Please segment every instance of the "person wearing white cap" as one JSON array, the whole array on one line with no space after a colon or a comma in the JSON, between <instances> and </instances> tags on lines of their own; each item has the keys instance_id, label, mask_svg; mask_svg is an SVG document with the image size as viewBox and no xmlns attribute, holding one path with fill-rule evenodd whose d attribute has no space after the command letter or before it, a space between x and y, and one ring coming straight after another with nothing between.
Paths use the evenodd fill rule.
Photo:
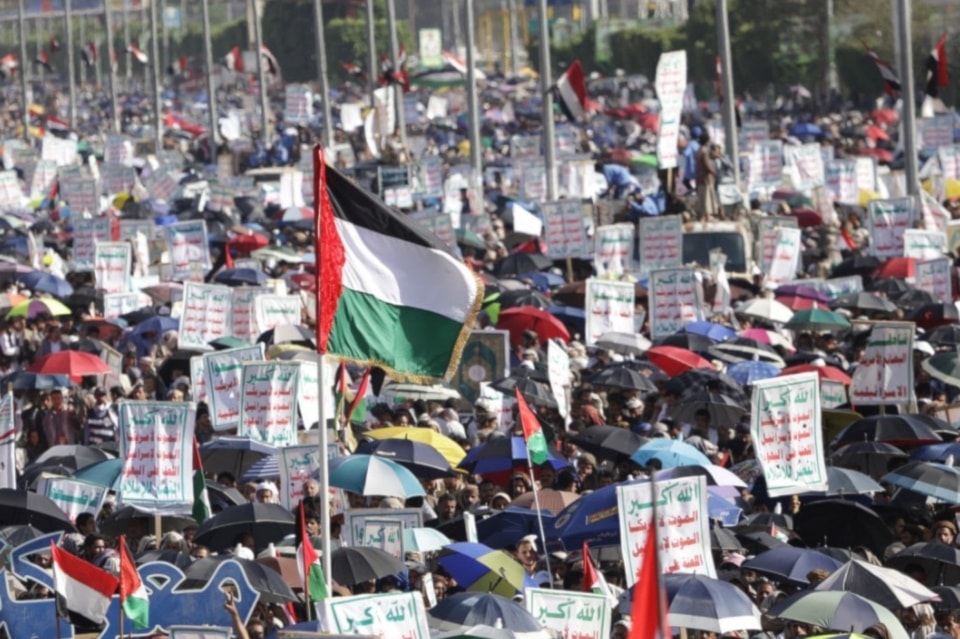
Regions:
<instances>
[{"instance_id":1,"label":"person wearing white cap","mask_svg":"<svg viewBox=\"0 0 960 639\"><path fill-rule=\"evenodd\" d=\"M271 482L260 482L256 488L256 498L259 503L277 503L277 490L275 485Z\"/></svg>"}]
</instances>

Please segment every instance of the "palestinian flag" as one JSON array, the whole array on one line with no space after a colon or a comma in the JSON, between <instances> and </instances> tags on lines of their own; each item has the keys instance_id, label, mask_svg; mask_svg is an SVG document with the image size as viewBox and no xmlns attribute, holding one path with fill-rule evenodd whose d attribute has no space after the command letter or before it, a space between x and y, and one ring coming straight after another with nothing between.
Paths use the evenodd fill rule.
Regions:
<instances>
[{"instance_id":1,"label":"palestinian flag","mask_svg":"<svg viewBox=\"0 0 960 639\"><path fill-rule=\"evenodd\" d=\"M308 534L305 523L305 512L304 503L302 500L298 507L299 533L300 538L297 550L297 565L306 601L321 601L329 597L327 586L318 555Z\"/></svg>"},{"instance_id":2,"label":"palestinian flag","mask_svg":"<svg viewBox=\"0 0 960 639\"><path fill-rule=\"evenodd\" d=\"M894 98L901 89L900 81L894 70L890 67L888 63L878 56L866 43L862 43L867 52L879 71L884 82L885 93Z\"/></svg>"},{"instance_id":3,"label":"palestinian flag","mask_svg":"<svg viewBox=\"0 0 960 639\"><path fill-rule=\"evenodd\" d=\"M146 628L149 624L149 601L147 591L137 571L135 563L130 555L126 544L125 535L120 535L119 543L120 565L120 585L119 589L120 601L124 614L139 628Z\"/></svg>"},{"instance_id":4,"label":"palestinian flag","mask_svg":"<svg viewBox=\"0 0 960 639\"><path fill-rule=\"evenodd\" d=\"M939 89L946 86L949 80L947 67L946 46L946 33L939 40L937 44L930 52L926 60L926 68L927 74L925 92L927 96L934 98L939 97Z\"/></svg>"},{"instance_id":5,"label":"palestinian flag","mask_svg":"<svg viewBox=\"0 0 960 639\"><path fill-rule=\"evenodd\" d=\"M192 516L198 524L202 524L206 519L210 517L212 512L205 478L202 466L202 461L197 440L194 437L193 448L193 482L194 502L192 512Z\"/></svg>"},{"instance_id":6,"label":"palestinian flag","mask_svg":"<svg viewBox=\"0 0 960 639\"><path fill-rule=\"evenodd\" d=\"M528 405L519 388L515 388L518 411L523 431L523 435L531 462L537 465L545 463L549 459L547 443L539 421Z\"/></svg>"},{"instance_id":7,"label":"palestinian flag","mask_svg":"<svg viewBox=\"0 0 960 639\"><path fill-rule=\"evenodd\" d=\"M599 594L605 597L614 607L617 603L617 599L612 594L604 576L595 566L589 553L589 547L585 540L582 547L583 563L583 591L587 593Z\"/></svg>"},{"instance_id":8,"label":"palestinian flag","mask_svg":"<svg viewBox=\"0 0 960 639\"><path fill-rule=\"evenodd\" d=\"M422 381L453 376L483 297L483 287L478 278L433 235L394 210L325 163L320 146L314 148L314 180L317 251L317 283L318 351L363 366L380 366L398 380Z\"/></svg>"}]
</instances>

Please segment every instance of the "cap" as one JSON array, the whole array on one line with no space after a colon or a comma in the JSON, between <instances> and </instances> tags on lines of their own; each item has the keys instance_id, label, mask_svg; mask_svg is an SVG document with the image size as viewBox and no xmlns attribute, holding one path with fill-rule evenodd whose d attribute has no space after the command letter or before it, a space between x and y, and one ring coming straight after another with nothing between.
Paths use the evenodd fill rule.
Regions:
<instances>
[{"instance_id":1,"label":"cap","mask_svg":"<svg viewBox=\"0 0 960 639\"><path fill-rule=\"evenodd\" d=\"M597 465L596 458L592 453L585 452L580 455L578 459L578 463L588 463L596 468Z\"/></svg>"},{"instance_id":2,"label":"cap","mask_svg":"<svg viewBox=\"0 0 960 639\"><path fill-rule=\"evenodd\" d=\"M644 404L639 398L630 398L626 403L625 407L630 410L635 410L643 408Z\"/></svg>"},{"instance_id":3,"label":"cap","mask_svg":"<svg viewBox=\"0 0 960 639\"><path fill-rule=\"evenodd\" d=\"M256 485L256 492L265 491L263 490L268 490L276 494L277 490L276 486L271 482L264 481L266 482L261 482Z\"/></svg>"}]
</instances>

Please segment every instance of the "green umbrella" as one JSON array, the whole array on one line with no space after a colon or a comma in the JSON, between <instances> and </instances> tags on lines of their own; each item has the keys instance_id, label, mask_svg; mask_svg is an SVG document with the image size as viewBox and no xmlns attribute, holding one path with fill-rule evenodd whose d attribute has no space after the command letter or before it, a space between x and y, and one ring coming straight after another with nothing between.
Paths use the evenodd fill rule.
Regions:
<instances>
[{"instance_id":1,"label":"green umbrella","mask_svg":"<svg viewBox=\"0 0 960 639\"><path fill-rule=\"evenodd\" d=\"M825 309L809 309L795 312L792 318L785 324L785 328L795 330L826 331L833 331L841 329L849 329L851 325L846 317L836 312Z\"/></svg>"},{"instance_id":2,"label":"green umbrella","mask_svg":"<svg viewBox=\"0 0 960 639\"><path fill-rule=\"evenodd\" d=\"M814 204L810 198L802 194L797 193L791 196L787 199L787 203L794 208L813 207Z\"/></svg>"},{"instance_id":3,"label":"green umbrella","mask_svg":"<svg viewBox=\"0 0 960 639\"><path fill-rule=\"evenodd\" d=\"M957 351L948 351L938 353L923 361L921 367L933 377L949 385L960 387L960 358Z\"/></svg>"},{"instance_id":4,"label":"green umbrella","mask_svg":"<svg viewBox=\"0 0 960 639\"><path fill-rule=\"evenodd\" d=\"M232 336L225 337L221 337L209 342L210 345L219 350L223 350L242 347L250 346L251 342Z\"/></svg>"},{"instance_id":5,"label":"green umbrella","mask_svg":"<svg viewBox=\"0 0 960 639\"><path fill-rule=\"evenodd\" d=\"M493 324L497 323L499 319L499 315L502 309L502 305L499 300L500 296L500 292L496 292L485 297L482 303L483 310L485 310Z\"/></svg>"},{"instance_id":6,"label":"green umbrella","mask_svg":"<svg viewBox=\"0 0 960 639\"><path fill-rule=\"evenodd\" d=\"M655 154L642 154L634 153L630 160L631 164L645 166L654 169L659 169L659 163Z\"/></svg>"},{"instance_id":7,"label":"green umbrella","mask_svg":"<svg viewBox=\"0 0 960 639\"><path fill-rule=\"evenodd\" d=\"M485 241L478 234L467 228L459 228L455 230L456 239L456 243L460 245L478 249L479 250L486 250L487 246Z\"/></svg>"},{"instance_id":8,"label":"green umbrella","mask_svg":"<svg viewBox=\"0 0 960 639\"><path fill-rule=\"evenodd\" d=\"M784 619L814 625L831 630L842 630L860 632L877 623L882 623L888 628L890 639L908 639L908 635L899 620L891 611L872 601L848 591L818 591L814 590L800 596L784 607L776 606L768 614Z\"/></svg>"}]
</instances>

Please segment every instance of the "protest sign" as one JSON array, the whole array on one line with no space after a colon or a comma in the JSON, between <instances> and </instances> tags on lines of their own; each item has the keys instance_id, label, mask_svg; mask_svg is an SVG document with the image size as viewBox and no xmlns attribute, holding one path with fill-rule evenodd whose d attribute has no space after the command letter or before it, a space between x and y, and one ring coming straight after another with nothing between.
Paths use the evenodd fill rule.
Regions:
<instances>
[{"instance_id":1,"label":"protest sign","mask_svg":"<svg viewBox=\"0 0 960 639\"><path fill-rule=\"evenodd\" d=\"M198 403L208 403L209 399L207 383L205 377L205 370L203 356L198 355L190 357L190 369L189 373L191 384L190 396L189 399Z\"/></svg>"},{"instance_id":2,"label":"protest sign","mask_svg":"<svg viewBox=\"0 0 960 639\"><path fill-rule=\"evenodd\" d=\"M17 409L12 392L8 390L0 400L0 489L18 489L17 482L16 448L17 440L16 417Z\"/></svg>"},{"instance_id":3,"label":"protest sign","mask_svg":"<svg viewBox=\"0 0 960 639\"><path fill-rule=\"evenodd\" d=\"M767 491L771 497L826 490L827 482L822 435L819 376L815 371L757 381L753 388L751 423L751 433L758 459L767 483Z\"/></svg>"},{"instance_id":4,"label":"protest sign","mask_svg":"<svg viewBox=\"0 0 960 639\"><path fill-rule=\"evenodd\" d=\"M254 310L257 326L258 335L284 325L301 325L301 299L297 296L265 294L257 296L254 300Z\"/></svg>"},{"instance_id":5,"label":"protest sign","mask_svg":"<svg viewBox=\"0 0 960 639\"><path fill-rule=\"evenodd\" d=\"M950 144L951 145L942 146L937 149L938 158L942 174L945 179L960 180L960 145Z\"/></svg>"},{"instance_id":6,"label":"protest sign","mask_svg":"<svg viewBox=\"0 0 960 639\"><path fill-rule=\"evenodd\" d=\"M243 363L264 360L264 345L260 343L251 346L247 346L205 353L202 357L202 370L212 425L215 430L220 431L237 428L240 418L240 401Z\"/></svg>"},{"instance_id":7,"label":"protest sign","mask_svg":"<svg viewBox=\"0 0 960 639\"><path fill-rule=\"evenodd\" d=\"M848 403L847 388L843 382L834 380L825 379L821 379L820 384L820 389L821 407L825 410L832 409Z\"/></svg>"},{"instance_id":8,"label":"protest sign","mask_svg":"<svg viewBox=\"0 0 960 639\"><path fill-rule=\"evenodd\" d=\"M586 282L585 307L586 318L585 333L585 344L592 347L604 333L615 331L630 333L634 333L635 286L634 282L608 281L590 277Z\"/></svg>"},{"instance_id":9,"label":"protest sign","mask_svg":"<svg viewBox=\"0 0 960 639\"><path fill-rule=\"evenodd\" d=\"M56 163L50 160L40 160L34 166L30 177L29 186L29 194L31 198L48 197L51 188L57 179L57 167Z\"/></svg>"},{"instance_id":10,"label":"protest sign","mask_svg":"<svg viewBox=\"0 0 960 639\"><path fill-rule=\"evenodd\" d=\"M107 494L108 488L72 478L50 477L45 480L43 495L51 500L66 514L70 521L75 523L77 516L83 513L89 513L95 516L99 513Z\"/></svg>"},{"instance_id":11,"label":"protest sign","mask_svg":"<svg viewBox=\"0 0 960 639\"><path fill-rule=\"evenodd\" d=\"M169 632L169 639L230 639L233 633L231 628L211 626L170 626L168 630Z\"/></svg>"},{"instance_id":12,"label":"protest sign","mask_svg":"<svg viewBox=\"0 0 960 639\"><path fill-rule=\"evenodd\" d=\"M105 319L113 319L149 305L149 301L144 305L143 294L136 292L130 292L128 293L112 293L104 294L103 298L104 302L104 310L103 315Z\"/></svg>"},{"instance_id":13,"label":"protest sign","mask_svg":"<svg viewBox=\"0 0 960 639\"><path fill-rule=\"evenodd\" d=\"M856 175L858 190L862 190L872 192L878 192L876 158L863 156L855 158Z\"/></svg>"},{"instance_id":14,"label":"protest sign","mask_svg":"<svg viewBox=\"0 0 960 639\"><path fill-rule=\"evenodd\" d=\"M748 168L748 181L750 191L774 188L783 181L783 145L781 140L763 140L754 144L750 150Z\"/></svg>"},{"instance_id":15,"label":"protest sign","mask_svg":"<svg viewBox=\"0 0 960 639\"><path fill-rule=\"evenodd\" d=\"M541 160L536 161L525 161L516 163L516 168L519 178L520 196L529 201L541 201L547 198L547 177L545 167Z\"/></svg>"},{"instance_id":16,"label":"protest sign","mask_svg":"<svg viewBox=\"0 0 960 639\"><path fill-rule=\"evenodd\" d=\"M859 204L859 187L857 181L857 163L852 160L833 160L826 165L826 187L834 202L838 202L844 204L855 205Z\"/></svg>"},{"instance_id":17,"label":"protest sign","mask_svg":"<svg viewBox=\"0 0 960 639\"><path fill-rule=\"evenodd\" d=\"M518 160L538 160L541 156L540 148L541 142L541 136L515 135L510 139L510 156L515 162Z\"/></svg>"},{"instance_id":18,"label":"protest sign","mask_svg":"<svg viewBox=\"0 0 960 639\"><path fill-rule=\"evenodd\" d=\"M417 221L416 222L424 227L429 232L433 234L446 246L454 246L455 242L455 233L452 222L451 215L447 213L441 213L437 214L417 215L410 216Z\"/></svg>"},{"instance_id":19,"label":"protest sign","mask_svg":"<svg viewBox=\"0 0 960 639\"><path fill-rule=\"evenodd\" d=\"M833 301L846 294L863 291L864 289L862 276L858 275L854 275L836 278L824 279L811 278L802 280L803 285L809 286L826 296L829 300Z\"/></svg>"},{"instance_id":20,"label":"protest sign","mask_svg":"<svg viewBox=\"0 0 960 639\"><path fill-rule=\"evenodd\" d=\"M637 266L633 260L635 240L635 225L628 223L616 224L597 227L595 232L594 263L598 276L607 276L618 277L626 273L637 271Z\"/></svg>"},{"instance_id":21,"label":"protest sign","mask_svg":"<svg viewBox=\"0 0 960 639\"><path fill-rule=\"evenodd\" d=\"M285 86L284 97L284 108L283 113L284 121L290 124L309 124L313 118L313 97L309 87L302 84L289 84Z\"/></svg>"},{"instance_id":22,"label":"protest sign","mask_svg":"<svg viewBox=\"0 0 960 639\"><path fill-rule=\"evenodd\" d=\"M509 332L500 330L473 330L463 348L461 360L451 382L452 386L458 390L464 399L472 404L479 398L480 387L483 382L492 382L507 376L509 361Z\"/></svg>"},{"instance_id":23,"label":"protest sign","mask_svg":"<svg viewBox=\"0 0 960 639\"><path fill-rule=\"evenodd\" d=\"M242 372L240 394L240 421L239 434L281 448L297 444L297 422L296 401L299 380L300 362L244 362L242 366Z\"/></svg>"},{"instance_id":24,"label":"protest sign","mask_svg":"<svg viewBox=\"0 0 960 639\"><path fill-rule=\"evenodd\" d=\"M95 242L94 257L94 278L97 290L100 290L107 294L125 293L130 290L130 284L132 261L132 248L130 244L125 242Z\"/></svg>"},{"instance_id":25,"label":"protest sign","mask_svg":"<svg viewBox=\"0 0 960 639\"><path fill-rule=\"evenodd\" d=\"M700 321L704 319L701 289L694 268L656 270L651 272L648 285L649 315L652 339L657 339L676 333L692 321Z\"/></svg>"},{"instance_id":26,"label":"protest sign","mask_svg":"<svg viewBox=\"0 0 960 639\"><path fill-rule=\"evenodd\" d=\"M109 195L113 195L129 191L135 183L136 179L135 170L131 167L122 164L110 163L106 163L101 166L101 188L104 194Z\"/></svg>"},{"instance_id":27,"label":"protest sign","mask_svg":"<svg viewBox=\"0 0 960 639\"><path fill-rule=\"evenodd\" d=\"M300 380L297 399L298 410L305 430L309 430L319 423L320 415L320 395L318 363L309 361L300 361ZM322 399L325 409L324 414L333 417L337 412L337 407L333 389L335 385L331 383L324 386ZM330 358L324 358L323 363L325 367L324 376L326 380L335 380L338 364Z\"/></svg>"},{"instance_id":28,"label":"protest sign","mask_svg":"<svg viewBox=\"0 0 960 639\"><path fill-rule=\"evenodd\" d=\"M657 156L660 169L677 168L680 119L683 107L683 99L687 82L687 57L685 49L661 53L657 64L654 85L661 106L657 142Z\"/></svg>"},{"instance_id":29,"label":"protest sign","mask_svg":"<svg viewBox=\"0 0 960 639\"><path fill-rule=\"evenodd\" d=\"M683 233L681 216L671 215L667 216L641 218L639 222L639 250L640 274L646 274L657 269L678 268L682 266L682 237Z\"/></svg>"},{"instance_id":30,"label":"protest sign","mask_svg":"<svg viewBox=\"0 0 960 639\"><path fill-rule=\"evenodd\" d=\"M951 114L943 114L930 117L925 117L920 119L917 124L920 131L920 140L923 149L932 152L940 148L952 145L954 141L954 127L953 122L954 116Z\"/></svg>"},{"instance_id":31,"label":"protest sign","mask_svg":"<svg viewBox=\"0 0 960 639\"><path fill-rule=\"evenodd\" d=\"M241 339L251 342L255 341L260 335L255 309L256 298L262 295L270 293L272 289L265 287L249 287L245 286L233 288L232 299L233 322L232 331L234 336Z\"/></svg>"},{"instance_id":32,"label":"protest sign","mask_svg":"<svg viewBox=\"0 0 960 639\"><path fill-rule=\"evenodd\" d=\"M680 572L699 574L715 577L715 573L710 545L706 479L702 476L675 479L626 483L616 487L621 549L628 587L636 583L641 567L648 534L656 534L660 570L665 574ZM657 511L655 520L653 509Z\"/></svg>"},{"instance_id":33,"label":"protest sign","mask_svg":"<svg viewBox=\"0 0 960 639\"><path fill-rule=\"evenodd\" d=\"M764 281L766 286L774 288L795 279L800 262L801 248L801 232L799 228L784 228L777 229L777 239L773 254L773 258L766 273Z\"/></svg>"},{"instance_id":34,"label":"protest sign","mask_svg":"<svg viewBox=\"0 0 960 639\"><path fill-rule=\"evenodd\" d=\"M149 241L154 240L156 229L157 228L152 220L144 220L122 219L118 223L119 229L118 241L125 242L135 240L138 234L142 234Z\"/></svg>"},{"instance_id":35,"label":"protest sign","mask_svg":"<svg viewBox=\"0 0 960 639\"><path fill-rule=\"evenodd\" d=\"M0 209L6 210L19 208L23 200L24 196L20 185L16 171L0 171Z\"/></svg>"},{"instance_id":36,"label":"protest sign","mask_svg":"<svg viewBox=\"0 0 960 639\"><path fill-rule=\"evenodd\" d=\"M767 273L770 269L778 242L778 229L783 228L799 228L797 218L790 216L771 216L758 219L758 245L757 252L760 256L760 264L762 272Z\"/></svg>"},{"instance_id":37,"label":"protest sign","mask_svg":"<svg viewBox=\"0 0 960 639\"><path fill-rule=\"evenodd\" d=\"M120 435L120 458L123 462L119 479L119 505L132 505L145 512L162 513L190 513L194 501L192 485L193 466L192 461L195 418L195 404L184 402L122 401L117 405Z\"/></svg>"},{"instance_id":38,"label":"protest sign","mask_svg":"<svg viewBox=\"0 0 960 639\"><path fill-rule=\"evenodd\" d=\"M111 238L111 220L107 217L98 217L94 218L78 218L74 220L74 234L73 269L79 271L92 271L94 267L95 247L97 242L108 242Z\"/></svg>"},{"instance_id":39,"label":"protest sign","mask_svg":"<svg viewBox=\"0 0 960 639\"><path fill-rule=\"evenodd\" d=\"M100 198L99 187L95 178L78 175L62 177L60 181L60 198L66 201L75 215L84 213L93 215L97 215L100 211Z\"/></svg>"},{"instance_id":40,"label":"protest sign","mask_svg":"<svg viewBox=\"0 0 960 639\"><path fill-rule=\"evenodd\" d=\"M171 279L177 281L184 281L196 272L205 273L212 268L209 250L206 224L204 220L191 220L172 224L164 227L165 236L170 254L170 261L172 268Z\"/></svg>"},{"instance_id":41,"label":"protest sign","mask_svg":"<svg viewBox=\"0 0 960 639\"><path fill-rule=\"evenodd\" d=\"M195 282L185 282L183 289L183 301L180 321L178 345L180 349L205 351L212 350L211 341L231 335L232 309L232 288L221 285L200 284Z\"/></svg>"},{"instance_id":42,"label":"protest sign","mask_svg":"<svg viewBox=\"0 0 960 639\"><path fill-rule=\"evenodd\" d=\"M808 191L825 184L825 175L823 158L820 151L820 145L815 143L791 146L784 147L784 151L794 188L800 191Z\"/></svg>"},{"instance_id":43,"label":"protest sign","mask_svg":"<svg viewBox=\"0 0 960 639\"><path fill-rule=\"evenodd\" d=\"M555 590L536 588L528 588L524 590L526 610L546 629L555 632L558 637L574 639L604 639L610 635L611 611L610 603L604 595L564 590Z\"/></svg>"},{"instance_id":44,"label":"protest sign","mask_svg":"<svg viewBox=\"0 0 960 639\"><path fill-rule=\"evenodd\" d=\"M744 120L740 129L740 140L741 148L748 151L756 147L756 145L769 140L769 124L764 120Z\"/></svg>"},{"instance_id":45,"label":"protest sign","mask_svg":"<svg viewBox=\"0 0 960 639\"><path fill-rule=\"evenodd\" d=\"M911 399L914 386L913 377L913 342L916 326L911 322L878 322L873 324L861 359L854 372L850 389L850 401L853 406L864 405L907 404Z\"/></svg>"},{"instance_id":46,"label":"protest sign","mask_svg":"<svg viewBox=\"0 0 960 639\"><path fill-rule=\"evenodd\" d=\"M128 136L115 134L109 134L105 136L104 145L104 162L109 163L130 164L134 160L135 156L132 140Z\"/></svg>"},{"instance_id":47,"label":"protest sign","mask_svg":"<svg viewBox=\"0 0 960 639\"><path fill-rule=\"evenodd\" d=\"M565 417L569 414L569 392L571 384L570 356L556 340L550 340L547 345L547 359L548 379L550 386L558 405L558 412Z\"/></svg>"},{"instance_id":48,"label":"protest sign","mask_svg":"<svg viewBox=\"0 0 960 639\"><path fill-rule=\"evenodd\" d=\"M62 139L52 135L48 134L42 138L41 149L41 159L54 161L58 167L70 166L76 164L78 159L77 146L77 140L73 139Z\"/></svg>"},{"instance_id":49,"label":"protest sign","mask_svg":"<svg viewBox=\"0 0 960 639\"><path fill-rule=\"evenodd\" d=\"M422 514L420 509L411 508L386 510L375 508L370 509L350 509L344 513L344 524L341 530L344 545L359 547L368 545L366 539L367 521L371 520L377 520L388 516L401 522L404 529L422 527Z\"/></svg>"},{"instance_id":50,"label":"protest sign","mask_svg":"<svg viewBox=\"0 0 960 639\"><path fill-rule=\"evenodd\" d=\"M579 200L571 199L552 202L542 203L540 207L545 230L544 236L547 254L551 259L576 258L589 254L582 207Z\"/></svg>"},{"instance_id":51,"label":"protest sign","mask_svg":"<svg viewBox=\"0 0 960 639\"><path fill-rule=\"evenodd\" d=\"M943 256L946 250L945 244L946 240L945 236L942 232L933 230L908 229L903 232L903 256L920 260L932 260Z\"/></svg>"},{"instance_id":52,"label":"protest sign","mask_svg":"<svg viewBox=\"0 0 960 639\"><path fill-rule=\"evenodd\" d=\"M396 593L332 598L324 602L328 610L328 630L346 634L358 634L382 637L399 637L405 639L430 639L431 635L429 629L422 596L416 592Z\"/></svg>"},{"instance_id":53,"label":"protest sign","mask_svg":"<svg viewBox=\"0 0 960 639\"><path fill-rule=\"evenodd\" d=\"M952 261L946 257L939 257L935 259L919 261L915 262L915 288L929 292L937 300L941 302L950 302L953 298L952 275Z\"/></svg>"},{"instance_id":54,"label":"protest sign","mask_svg":"<svg viewBox=\"0 0 960 639\"><path fill-rule=\"evenodd\" d=\"M870 254L882 259L902 256L904 249L904 232L913 226L917 215L916 199L910 197L882 199L876 199L869 202L867 208L867 227L870 232L870 244L868 249Z\"/></svg>"},{"instance_id":55,"label":"protest sign","mask_svg":"<svg viewBox=\"0 0 960 639\"><path fill-rule=\"evenodd\" d=\"M280 458L279 468L280 474L279 497L280 503L286 510L293 510L305 496L304 489L304 483L319 469L320 457L318 446L287 446L279 450Z\"/></svg>"},{"instance_id":56,"label":"protest sign","mask_svg":"<svg viewBox=\"0 0 960 639\"><path fill-rule=\"evenodd\" d=\"M379 548L399 560L403 561L403 524L402 519L385 516L375 519L365 519L364 546ZM384 511L385 515L390 511ZM471 513L463 513L466 515Z\"/></svg>"}]
</instances>

